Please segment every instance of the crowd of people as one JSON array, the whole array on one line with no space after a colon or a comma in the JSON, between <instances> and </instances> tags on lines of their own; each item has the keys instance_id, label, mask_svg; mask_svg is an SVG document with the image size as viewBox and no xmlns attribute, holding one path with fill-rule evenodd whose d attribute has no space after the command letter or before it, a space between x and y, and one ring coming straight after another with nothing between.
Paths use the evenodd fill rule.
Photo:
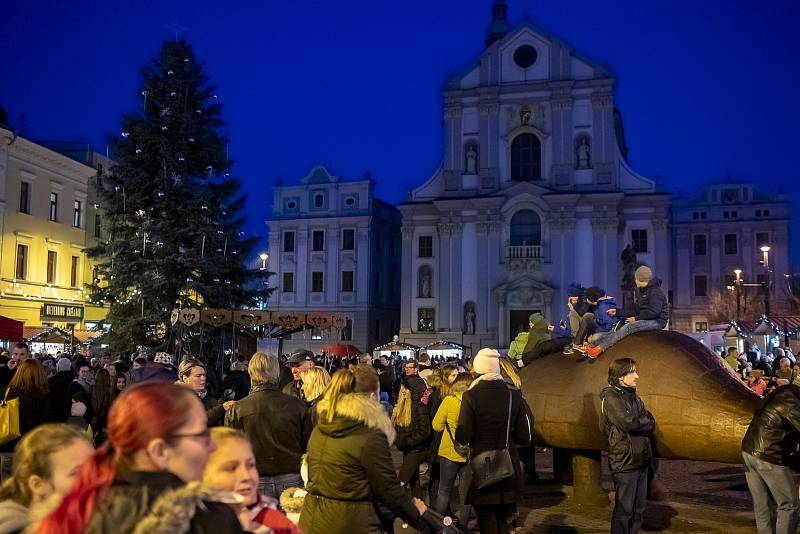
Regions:
<instances>
[{"instance_id":1,"label":"crowd of people","mask_svg":"<svg viewBox=\"0 0 800 534\"><path fill-rule=\"evenodd\" d=\"M736 347L731 347L720 352L720 357L724 359L742 382L759 395L765 396L778 387L792 383L800 374L800 365L790 347L774 347L771 351L763 354L758 347L740 353Z\"/></svg>"}]
</instances>

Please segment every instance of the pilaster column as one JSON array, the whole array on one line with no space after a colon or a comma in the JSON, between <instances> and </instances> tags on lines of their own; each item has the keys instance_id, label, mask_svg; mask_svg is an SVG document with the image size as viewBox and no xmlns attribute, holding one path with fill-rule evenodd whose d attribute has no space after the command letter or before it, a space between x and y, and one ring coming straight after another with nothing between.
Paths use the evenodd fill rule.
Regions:
<instances>
[{"instance_id":1,"label":"pilaster column","mask_svg":"<svg viewBox=\"0 0 800 534\"><path fill-rule=\"evenodd\" d=\"M401 332L406 332L410 333L414 323L412 319L414 287L416 287L415 278L413 270L413 241L415 230L414 226L408 226L404 225L401 229L402 237L401 285L401 301L400 328Z\"/></svg>"},{"instance_id":2,"label":"pilaster column","mask_svg":"<svg viewBox=\"0 0 800 534\"><path fill-rule=\"evenodd\" d=\"M450 309L450 331L462 331L463 316L462 287L462 275L461 262L463 261L462 248L463 224L459 222L450 224L450 262L451 268L447 276L450 287L451 302Z\"/></svg>"},{"instance_id":3,"label":"pilaster column","mask_svg":"<svg viewBox=\"0 0 800 534\"><path fill-rule=\"evenodd\" d=\"M487 260L488 256L488 239L489 223L482 221L476 222L477 246L477 257L482 263L478 266L477 277L477 282L476 323L476 332L484 332L488 331L489 319L489 311L492 306L493 299L491 297L489 285L488 270L491 259Z\"/></svg>"},{"instance_id":4,"label":"pilaster column","mask_svg":"<svg viewBox=\"0 0 800 534\"><path fill-rule=\"evenodd\" d=\"M450 240L451 231L449 222L437 224L439 265L437 272L434 277L435 283L434 288L437 299L437 311L436 324L437 330L449 329L450 325L450 312L452 304L449 279L451 275L451 238Z\"/></svg>"}]
</instances>

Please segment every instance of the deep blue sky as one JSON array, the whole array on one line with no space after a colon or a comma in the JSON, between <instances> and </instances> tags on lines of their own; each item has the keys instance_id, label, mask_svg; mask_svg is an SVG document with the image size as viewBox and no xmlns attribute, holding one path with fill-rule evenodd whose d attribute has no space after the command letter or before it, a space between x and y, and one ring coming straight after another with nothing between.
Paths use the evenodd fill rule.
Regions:
<instances>
[{"instance_id":1,"label":"deep blue sky","mask_svg":"<svg viewBox=\"0 0 800 534\"><path fill-rule=\"evenodd\" d=\"M249 229L264 235L272 195L268 187L279 177L294 183L319 161L346 179L358 179L369 168L378 184L378 195L391 202L400 202L406 189L426 181L439 162L442 144L440 87L448 73L462 69L481 51L492 0L380 0L227 2L202 0L180 2L28 0L6 4L0 17L0 48L3 52L0 99L16 128L25 114L24 136L36 139L87 140L103 153L105 134L119 132L119 117L136 106L139 70L173 34L163 27L174 21L189 28L186 37L203 60L225 106L235 170L249 194ZM617 105L623 111L632 167L650 177L660 171L665 190L693 192L697 183L726 176L762 182L769 193L782 184L796 203L800 196L798 135L800 72L799 39L794 25L800 18L800 2L741 0L612 1L574 0L570 2L509 0L511 24L526 17L598 61L608 61L619 78Z\"/></svg>"}]
</instances>

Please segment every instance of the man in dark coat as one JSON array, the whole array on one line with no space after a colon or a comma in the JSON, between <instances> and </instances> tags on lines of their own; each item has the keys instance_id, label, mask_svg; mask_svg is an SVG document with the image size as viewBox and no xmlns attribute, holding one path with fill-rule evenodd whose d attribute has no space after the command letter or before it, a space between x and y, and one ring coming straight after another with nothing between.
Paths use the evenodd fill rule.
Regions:
<instances>
[{"instance_id":1,"label":"man in dark coat","mask_svg":"<svg viewBox=\"0 0 800 534\"><path fill-rule=\"evenodd\" d=\"M800 440L800 386L796 377L793 383L778 387L766 397L754 416L742 441L742 453L747 484L752 496L757 529L759 533L796 533L800 506L798 500L798 490L792 477L792 467L797 467L793 455L797 451Z\"/></svg>"},{"instance_id":2,"label":"man in dark coat","mask_svg":"<svg viewBox=\"0 0 800 534\"><path fill-rule=\"evenodd\" d=\"M388 393L388 402L394 406L395 400L395 381L396 379L395 370L388 356L384 355L380 357L378 369L380 384L380 391Z\"/></svg>"},{"instance_id":3,"label":"man in dark coat","mask_svg":"<svg viewBox=\"0 0 800 534\"><path fill-rule=\"evenodd\" d=\"M71 397L69 393L70 386L73 380L73 376L71 370L72 364L68 357L61 357L56 364L57 373L49 379L49 402L50 406L49 410L52 415L53 422L64 422L71 416Z\"/></svg>"},{"instance_id":4,"label":"man in dark coat","mask_svg":"<svg viewBox=\"0 0 800 534\"><path fill-rule=\"evenodd\" d=\"M243 431L251 441L260 478L259 487L260 493L279 499L282 492L289 487L304 487L300 474L301 458L305 451L312 430L311 419L307 414L307 407L305 402L295 397L281 393L278 389L279 363L277 357L264 353L255 353L248 366L252 385L250 394L233 405L225 415L225 425Z\"/></svg>"},{"instance_id":5,"label":"man in dark coat","mask_svg":"<svg viewBox=\"0 0 800 534\"><path fill-rule=\"evenodd\" d=\"M589 358L597 358L601 353L626 336L636 332L648 330L661 330L666 327L669 317L669 303L661 287L662 280L653 276L652 270L644 265L635 270L635 282L638 289L638 297L634 316L625 318L625 324L615 331L607 333L595 341L586 351ZM622 308L618 308L611 314L619 319L623 318Z\"/></svg>"},{"instance_id":6,"label":"man in dark coat","mask_svg":"<svg viewBox=\"0 0 800 534\"><path fill-rule=\"evenodd\" d=\"M293 376L293 380L284 386L281 391L285 394L295 397L301 400L305 401L305 396L302 387L302 373L307 370L315 366L315 361L314 354L310 351L302 349L292 353L286 362Z\"/></svg>"},{"instance_id":7,"label":"man in dark coat","mask_svg":"<svg viewBox=\"0 0 800 534\"><path fill-rule=\"evenodd\" d=\"M639 378L635 361L629 358L619 358L609 366L608 379L609 386L601 392L601 408L600 427L607 437L609 442L608 460L616 492L614 509L612 513L611 534L636 534L640 530L647 497L648 471L652 458L650 435L655 431L655 422L652 416L636 393Z\"/></svg>"}]
</instances>

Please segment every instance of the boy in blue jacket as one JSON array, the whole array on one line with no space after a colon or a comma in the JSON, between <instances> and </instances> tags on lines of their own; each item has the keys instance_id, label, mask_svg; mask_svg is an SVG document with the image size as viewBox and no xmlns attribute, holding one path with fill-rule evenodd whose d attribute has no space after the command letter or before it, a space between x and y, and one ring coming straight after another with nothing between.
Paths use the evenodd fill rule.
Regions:
<instances>
[{"instance_id":1,"label":"boy in blue jacket","mask_svg":"<svg viewBox=\"0 0 800 534\"><path fill-rule=\"evenodd\" d=\"M617 316L618 305L613 297L606 295L604 289L594 286L585 290L586 299L589 309L581 318L580 327L575 338L573 349L584 354L588 352L589 346L585 341L593 334L603 334L616 331L622 326L624 319Z\"/></svg>"}]
</instances>

